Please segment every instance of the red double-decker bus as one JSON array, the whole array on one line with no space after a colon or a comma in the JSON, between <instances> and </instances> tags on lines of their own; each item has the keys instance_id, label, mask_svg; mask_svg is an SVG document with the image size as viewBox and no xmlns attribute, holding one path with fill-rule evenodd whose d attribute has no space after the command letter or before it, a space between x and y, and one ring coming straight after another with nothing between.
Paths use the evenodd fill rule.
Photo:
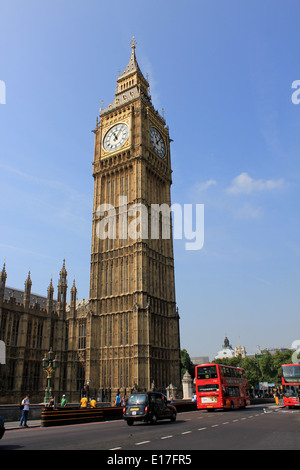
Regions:
<instances>
[{"instance_id":1,"label":"red double-decker bus","mask_svg":"<svg viewBox=\"0 0 300 470\"><path fill-rule=\"evenodd\" d=\"M195 371L197 405L197 409L205 409L209 410L218 409L225 409L244 408L251 403L248 391L247 380L244 369L240 368L217 364L208 363L196 366Z\"/></svg>"},{"instance_id":2,"label":"red double-decker bus","mask_svg":"<svg viewBox=\"0 0 300 470\"><path fill-rule=\"evenodd\" d=\"M295 406L299 406L300 377L300 364L283 364L282 367L282 378L283 398L284 406L291 408Z\"/></svg>"}]
</instances>

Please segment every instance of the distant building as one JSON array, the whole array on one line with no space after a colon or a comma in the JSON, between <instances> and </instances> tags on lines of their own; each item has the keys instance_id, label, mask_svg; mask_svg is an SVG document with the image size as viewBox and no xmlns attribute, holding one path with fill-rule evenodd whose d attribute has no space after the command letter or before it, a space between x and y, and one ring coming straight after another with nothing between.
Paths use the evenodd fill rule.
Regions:
<instances>
[{"instance_id":1,"label":"distant building","mask_svg":"<svg viewBox=\"0 0 300 470\"><path fill-rule=\"evenodd\" d=\"M235 357L235 352L230 343L227 337L228 336L225 336L224 343L222 348L217 354L214 359L218 359L231 358Z\"/></svg>"},{"instance_id":2,"label":"distant building","mask_svg":"<svg viewBox=\"0 0 300 470\"><path fill-rule=\"evenodd\" d=\"M241 356L241 357L245 358L246 356L246 351L245 346L241 346L239 343L239 346L234 348L235 350L235 357Z\"/></svg>"},{"instance_id":3,"label":"distant building","mask_svg":"<svg viewBox=\"0 0 300 470\"><path fill-rule=\"evenodd\" d=\"M245 346L238 345L237 347L233 348L230 343L227 337L228 336L225 336L224 343L222 348L217 354L214 359L218 359L231 358L241 356L242 358L246 357L246 351Z\"/></svg>"},{"instance_id":4,"label":"distant building","mask_svg":"<svg viewBox=\"0 0 300 470\"><path fill-rule=\"evenodd\" d=\"M191 360L195 366L198 365L202 364L209 363L209 357L207 356L200 356L198 357L191 357Z\"/></svg>"}]
</instances>

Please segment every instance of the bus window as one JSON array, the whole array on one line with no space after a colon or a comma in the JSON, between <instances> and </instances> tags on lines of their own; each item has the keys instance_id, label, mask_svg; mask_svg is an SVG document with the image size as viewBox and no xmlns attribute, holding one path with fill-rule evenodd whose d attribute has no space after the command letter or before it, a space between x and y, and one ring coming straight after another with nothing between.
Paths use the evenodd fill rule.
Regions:
<instances>
[{"instance_id":1,"label":"bus window","mask_svg":"<svg viewBox=\"0 0 300 470\"><path fill-rule=\"evenodd\" d=\"M198 380L209 379L218 378L218 375L216 366L204 366L202 367L198 367L197 370L197 378Z\"/></svg>"}]
</instances>

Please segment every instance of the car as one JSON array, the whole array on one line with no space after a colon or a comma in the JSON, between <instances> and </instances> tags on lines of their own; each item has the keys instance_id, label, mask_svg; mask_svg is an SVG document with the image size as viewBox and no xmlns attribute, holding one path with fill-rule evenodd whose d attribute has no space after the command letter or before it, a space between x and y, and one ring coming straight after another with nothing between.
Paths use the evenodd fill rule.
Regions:
<instances>
[{"instance_id":1,"label":"car","mask_svg":"<svg viewBox=\"0 0 300 470\"><path fill-rule=\"evenodd\" d=\"M133 425L137 421L142 421L154 424L159 420L165 419L169 419L174 422L176 420L177 412L175 406L168 403L165 395L159 392L140 392L138 393L132 393L128 399L127 403L123 410L123 417L129 426Z\"/></svg>"},{"instance_id":2,"label":"car","mask_svg":"<svg viewBox=\"0 0 300 470\"><path fill-rule=\"evenodd\" d=\"M1 416L0 419L0 439L2 438L5 432L4 421L4 420Z\"/></svg>"}]
</instances>

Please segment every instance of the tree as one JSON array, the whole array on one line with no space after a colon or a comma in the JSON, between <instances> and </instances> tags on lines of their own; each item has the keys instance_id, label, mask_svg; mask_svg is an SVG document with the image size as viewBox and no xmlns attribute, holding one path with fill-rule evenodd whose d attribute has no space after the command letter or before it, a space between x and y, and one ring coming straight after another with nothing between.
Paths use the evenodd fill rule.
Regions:
<instances>
[{"instance_id":1,"label":"tree","mask_svg":"<svg viewBox=\"0 0 300 470\"><path fill-rule=\"evenodd\" d=\"M182 349L184 350L181 350L181 377L182 379L186 371L188 371L192 378L194 379L195 375L195 366L191 360L189 355L186 349Z\"/></svg>"},{"instance_id":2,"label":"tree","mask_svg":"<svg viewBox=\"0 0 300 470\"><path fill-rule=\"evenodd\" d=\"M255 357L247 357L243 358L240 356L229 359L219 359L215 361L216 363L238 367L245 369L249 387L254 389L261 382L277 383L280 382L281 374L281 364L291 363L291 358L293 351L288 350L283 352L277 351L272 355L267 351L263 351L263 355L259 358Z\"/></svg>"}]
</instances>

